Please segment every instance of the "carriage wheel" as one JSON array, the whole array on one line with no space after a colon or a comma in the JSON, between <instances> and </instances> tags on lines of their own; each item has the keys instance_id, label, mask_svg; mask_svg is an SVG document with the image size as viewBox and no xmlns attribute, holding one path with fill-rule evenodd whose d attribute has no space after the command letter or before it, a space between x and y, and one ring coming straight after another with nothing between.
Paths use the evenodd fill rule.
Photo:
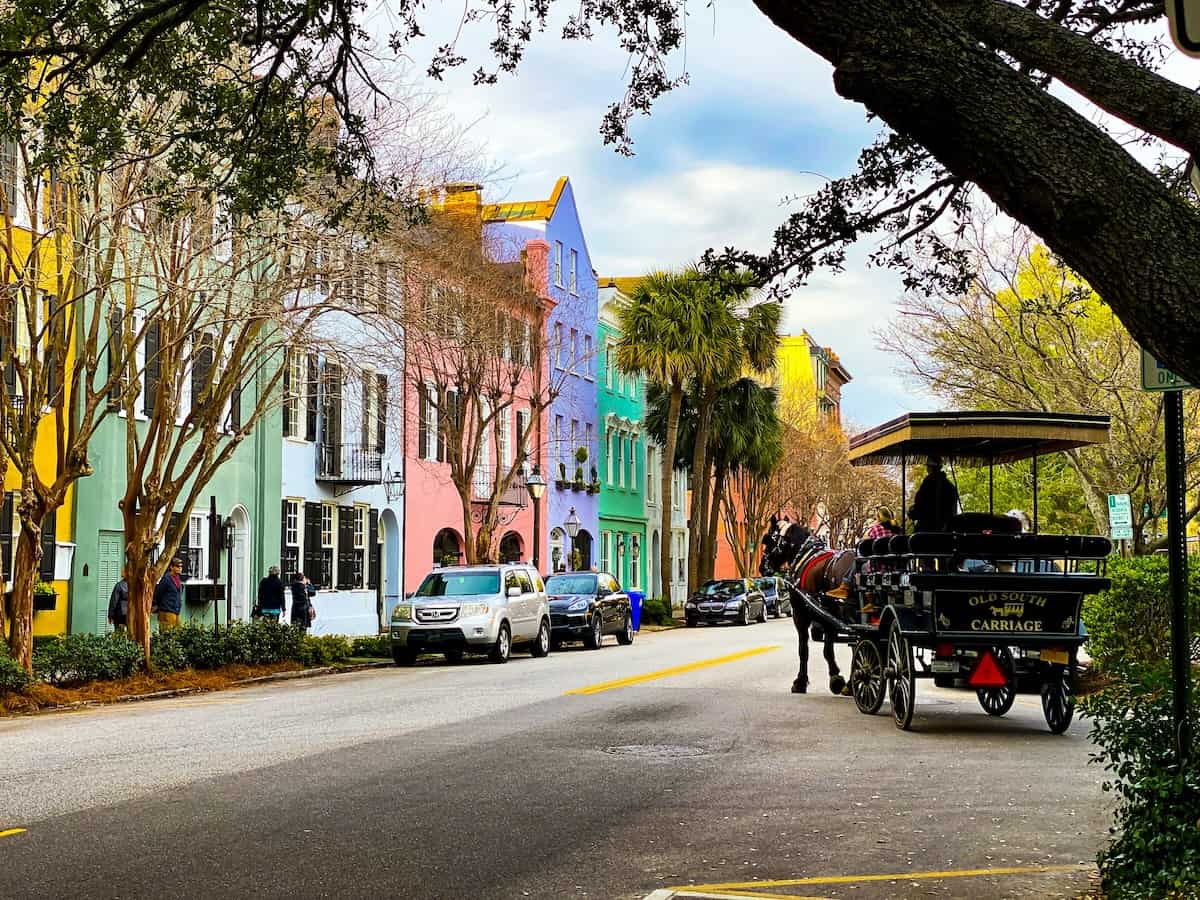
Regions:
<instances>
[{"instance_id":1,"label":"carriage wheel","mask_svg":"<svg viewBox=\"0 0 1200 900\"><path fill-rule=\"evenodd\" d=\"M888 641L887 659L893 719L897 727L903 730L910 730L915 696L915 675L913 663L913 651L910 643L902 634L898 622L893 622Z\"/></svg>"},{"instance_id":2,"label":"carriage wheel","mask_svg":"<svg viewBox=\"0 0 1200 900\"><path fill-rule=\"evenodd\" d=\"M872 715L878 712L883 702L886 690L881 653L877 642L869 638L857 642L853 653L850 676L851 690L857 707L862 714Z\"/></svg>"},{"instance_id":3,"label":"carriage wheel","mask_svg":"<svg viewBox=\"0 0 1200 900\"><path fill-rule=\"evenodd\" d=\"M997 717L1005 715L1014 704L1016 695L1014 668L1011 653L1007 647L1001 646L990 648L999 666L1005 673L1008 679L1008 683L1002 687L992 688L978 688L976 692L980 705L988 715Z\"/></svg>"},{"instance_id":4,"label":"carriage wheel","mask_svg":"<svg viewBox=\"0 0 1200 900\"><path fill-rule=\"evenodd\" d=\"M1070 666L1052 665L1041 688L1041 697L1043 712L1047 723L1052 733L1061 735L1069 727L1073 719L1075 704L1073 689L1074 671L1075 667L1073 658Z\"/></svg>"}]
</instances>

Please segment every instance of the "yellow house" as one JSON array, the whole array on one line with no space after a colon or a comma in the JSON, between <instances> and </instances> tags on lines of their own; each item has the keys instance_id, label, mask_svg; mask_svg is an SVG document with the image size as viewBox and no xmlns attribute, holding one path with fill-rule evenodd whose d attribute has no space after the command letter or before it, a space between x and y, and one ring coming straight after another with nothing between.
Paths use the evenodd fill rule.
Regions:
<instances>
[{"instance_id":1,"label":"yellow house","mask_svg":"<svg viewBox=\"0 0 1200 900\"><path fill-rule=\"evenodd\" d=\"M769 381L779 390L779 407L781 418L793 427L810 427L821 417L838 424L840 419L841 388L852 379L832 349L820 345L804 330L798 335L781 336L778 349L775 370Z\"/></svg>"},{"instance_id":2,"label":"yellow house","mask_svg":"<svg viewBox=\"0 0 1200 900\"><path fill-rule=\"evenodd\" d=\"M24 291L11 287L30 277L31 266L37 273L38 297L48 302L55 297L60 307L70 295L70 252L59 254L57 245L70 246L69 236L43 233L35 237L30 212L19 145L11 140L0 142L0 188L3 192L0 221L0 286L10 286L0 294L0 320L9 333L3 336L5 351L0 366L6 369L3 387L7 404L22 404L21 390L6 363L10 354L21 354L30 337L25 320ZM70 553L72 549L74 489L68 489L63 505L44 523L43 560L38 580L53 586L54 598L34 596L33 635L57 635L68 631ZM22 485L20 474L9 464L5 475L0 515L0 572L6 582L10 580L19 531L16 496ZM52 483L56 476L57 433L54 417L46 414L40 419L33 462L40 478ZM48 180L36 194L44 206L47 191L59 189ZM73 332L64 365L69 373L75 350ZM69 393L63 403L71 403Z\"/></svg>"}]
</instances>

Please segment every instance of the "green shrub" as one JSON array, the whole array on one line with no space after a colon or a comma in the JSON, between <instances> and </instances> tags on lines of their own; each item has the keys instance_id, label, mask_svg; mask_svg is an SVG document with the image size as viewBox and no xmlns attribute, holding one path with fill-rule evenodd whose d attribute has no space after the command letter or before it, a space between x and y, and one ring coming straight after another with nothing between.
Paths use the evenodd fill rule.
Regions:
<instances>
[{"instance_id":1,"label":"green shrub","mask_svg":"<svg viewBox=\"0 0 1200 900\"><path fill-rule=\"evenodd\" d=\"M1089 635L1088 652L1100 667L1107 668L1120 665L1153 665L1170 657L1170 604L1168 590L1168 561L1164 555L1109 560L1108 572L1113 584L1108 591L1085 598L1083 617ZM1189 566L1189 614L1191 633L1195 634L1200 623L1200 566Z\"/></svg>"},{"instance_id":2,"label":"green shrub","mask_svg":"<svg viewBox=\"0 0 1200 900\"><path fill-rule=\"evenodd\" d=\"M112 680L129 676L144 663L143 649L119 632L111 635L74 634L35 640L33 658L35 676L52 684L61 685L101 680Z\"/></svg>"},{"instance_id":3,"label":"green shrub","mask_svg":"<svg viewBox=\"0 0 1200 900\"><path fill-rule=\"evenodd\" d=\"M171 637L179 644L188 667L199 669L213 669L227 663L226 648L220 637L212 628L197 623L187 623L173 631Z\"/></svg>"},{"instance_id":4,"label":"green shrub","mask_svg":"<svg viewBox=\"0 0 1200 900\"><path fill-rule=\"evenodd\" d=\"M1189 760L1182 768L1175 767L1175 742L1172 725L1172 696L1169 664L1150 667L1121 666L1111 671L1115 678L1105 687L1080 701L1083 714L1093 719L1091 738L1100 748L1091 761L1104 767L1108 775L1103 787L1119 797L1112 843L1098 857L1105 892L1111 898L1180 898L1200 896L1200 748L1193 739ZM1193 736L1200 725L1200 710L1194 701L1191 716ZM1198 698L1200 678L1193 677L1192 698Z\"/></svg>"},{"instance_id":5,"label":"green shrub","mask_svg":"<svg viewBox=\"0 0 1200 900\"><path fill-rule=\"evenodd\" d=\"M354 638L352 643L351 656L358 657L390 658L392 653L390 635L382 634L370 636L362 636Z\"/></svg>"},{"instance_id":6,"label":"green shrub","mask_svg":"<svg viewBox=\"0 0 1200 900\"><path fill-rule=\"evenodd\" d=\"M351 654L351 643L346 637L337 635L314 636L304 635L299 661L304 665L310 667L325 666L346 661Z\"/></svg>"},{"instance_id":7,"label":"green shrub","mask_svg":"<svg viewBox=\"0 0 1200 900\"><path fill-rule=\"evenodd\" d=\"M23 692L31 682L31 678L22 666L14 659L0 650L0 695Z\"/></svg>"},{"instance_id":8,"label":"green shrub","mask_svg":"<svg viewBox=\"0 0 1200 900\"><path fill-rule=\"evenodd\" d=\"M151 637L151 666L156 672L169 673L189 668L189 660L186 652L180 640L180 628L161 632L154 633Z\"/></svg>"},{"instance_id":9,"label":"green shrub","mask_svg":"<svg viewBox=\"0 0 1200 900\"><path fill-rule=\"evenodd\" d=\"M668 625L673 623L673 616L670 601L663 597L653 598L647 597L643 602L641 617L641 624Z\"/></svg>"}]
</instances>

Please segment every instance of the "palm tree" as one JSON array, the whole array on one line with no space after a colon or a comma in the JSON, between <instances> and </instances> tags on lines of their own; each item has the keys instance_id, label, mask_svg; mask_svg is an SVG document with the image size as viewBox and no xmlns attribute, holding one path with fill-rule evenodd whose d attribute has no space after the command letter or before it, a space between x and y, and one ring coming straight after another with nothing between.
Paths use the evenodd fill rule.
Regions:
<instances>
[{"instance_id":1,"label":"palm tree","mask_svg":"<svg viewBox=\"0 0 1200 900\"><path fill-rule=\"evenodd\" d=\"M696 336L702 327L694 300L700 275L692 269L681 273L657 272L645 276L616 310L621 336L616 345L617 366L624 372L643 376L664 388L668 399L668 415L663 441L661 484L661 549L660 566L663 595L670 599L670 546L672 499L671 484L681 403L686 379L693 374Z\"/></svg>"},{"instance_id":2,"label":"palm tree","mask_svg":"<svg viewBox=\"0 0 1200 900\"><path fill-rule=\"evenodd\" d=\"M709 457L712 434L713 413L719 392L748 371L764 375L774 367L779 338L781 307L772 302L747 305L756 284L754 277L745 271L727 271L701 277L697 299L703 329L695 338L693 366L697 419L692 463L693 483L692 522L698 523L689 536L690 551L688 571L690 591L697 587L702 562L708 554L704 548L716 548L716 502L710 503Z\"/></svg>"}]
</instances>

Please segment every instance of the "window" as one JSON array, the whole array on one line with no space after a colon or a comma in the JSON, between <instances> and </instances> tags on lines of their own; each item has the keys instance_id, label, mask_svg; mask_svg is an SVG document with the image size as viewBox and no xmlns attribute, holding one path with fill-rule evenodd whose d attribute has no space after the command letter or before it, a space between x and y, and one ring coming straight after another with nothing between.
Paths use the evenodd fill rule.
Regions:
<instances>
[{"instance_id":1,"label":"window","mask_svg":"<svg viewBox=\"0 0 1200 900\"><path fill-rule=\"evenodd\" d=\"M357 588L367 588L365 577L368 573L367 558L368 549L367 543L369 507L360 505L355 507L354 514L354 546L355 550L354 571L354 583Z\"/></svg>"},{"instance_id":2,"label":"window","mask_svg":"<svg viewBox=\"0 0 1200 900\"><path fill-rule=\"evenodd\" d=\"M637 437L631 435L629 439L628 458L627 456L629 471L627 483L631 490L636 492L638 487L639 482L637 476L636 456L637 444Z\"/></svg>"},{"instance_id":3,"label":"window","mask_svg":"<svg viewBox=\"0 0 1200 900\"><path fill-rule=\"evenodd\" d=\"M594 434L593 424L589 422L585 424L585 441L584 445L587 449L589 454L589 459L591 460L594 468L596 449L593 442Z\"/></svg>"},{"instance_id":4,"label":"window","mask_svg":"<svg viewBox=\"0 0 1200 900\"><path fill-rule=\"evenodd\" d=\"M577 289L577 273L578 255L576 249L571 249L569 257L570 266L569 269L569 289L571 293L575 293Z\"/></svg>"},{"instance_id":5,"label":"window","mask_svg":"<svg viewBox=\"0 0 1200 900\"><path fill-rule=\"evenodd\" d=\"M615 343L611 341L607 341L605 346L604 359L604 379L605 387L610 390L613 388L613 374L615 366Z\"/></svg>"},{"instance_id":6,"label":"window","mask_svg":"<svg viewBox=\"0 0 1200 900\"><path fill-rule=\"evenodd\" d=\"M305 387L304 356L294 349L289 349L286 354L285 368L283 373L284 381L283 428L285 437L299 437L302 425L300 399Z\"/></svg>"},{"instance_id":7,"label":"window","mask_svg":"<svg viewBox=\"0 0 1200 900\"><path fill-rule=\"evenodd\" d=\"M429 384L424 384L419 393L419 404L418 453L420 459L431 461L436 461L438 457L438 441L439 437L438 418L438 411L433 399L434 387Z\"/></svg>"},{"instance_id":8,"label":"window","mask_svg":"<svg viewBox=\"0 0 1200 900\"><path fill-rule=\"evenodd\" d=\"M614 434L611 429L606 432L606 445L605 449L606 463L606 482L611 486L614 482L614 447L613 440Z\"/></svg>"},{"instance_id":9,"label":"window","mask_svg":"<svg viewBox=\"0 0 1200 900\"><path fill-rule=\"evenodd\" d=\"M286 500L286 506L285 529L285 545L291 547L300 547L299 533L300 502L296 500Z\"/></svg>"},{"instance_id":10,"label":"window","mask_svg":"<svg viewBox=\"0 0 1200 900\"><path fill-rule=\"evenodd\" d=\"M578 363L578 330L573 328L570 331L570 338L568 364L573 373L578 374L580 370Z\"/></svg>"},{"instance_id":11,"label":"window","mask_svg":"<svg viewBox=\"0 0 1200 900\"><path fill-rule=\"evenodd\" d=\"M524 321L522 327L522 339L520 360L523 366L530 366L532 363L532 332L530 322Z\"/></svg>"},{"instance_id":12,"label":"window","mask_svg":"<svg viewBox=\"0 0 1200 900\"><path fill-rule=\"evenodd\" d=\"M655 492L658 478L662 474L657 471L657 452L655 448L647 446L646 451L646 463L645 467L646 481L646 496L648 504L657 505L657 496Z\"/></svg>"},{"instance_id":13,"label":"window","mask_svg":"<svg viewBox=\"0 0 1200 900\"><path fill-rule=\"evenodd\" d=\"M563 438L563 433L564 427L562 415L556 415L555 418L553 438L554 454L559 463L560 467L564 465Z\"/></svg>"},{"instance_id":14,"label":"window","mask_svg":"<svg viewBox=\"0 0 1200 900\"><path fill-rule=\"evenodd\" d=\"M631 535L631 562L629 572L629 586L633 589L640 589L640 581L641 551L638 535Z\"/></svg>"},{"instance_id":15,"label":"window","mask_svg":"<svg viewBox=\"0 0 1200 900\"><path fill-rule=\"evenodd\" d=\"M500 441L499 452L501 469L506 473L513 465L513 442L511 409L506 407L499 412Z\"/></svg>"},{"instance_id":16,"label":"window","mask_svg":"<svg viewBox=\"0 0 1200 900\"><path fill-rule=\"evenodd\" d=\"M208 580L207 558L208 542L207 523L208 517L206 513L194 513L189 517L188 526L187 545L185 565L185 570L192 579Z\"/></svg>"},{"instance_id":17,"label":"window","mask_svg":"<svg viewBox=\"0 0 1200 900\"><path fill-rule=\"evenodd\" d=\"M516 417L516 438L523 463L528 461L528 434L530 419L530 412L526 410L518 410Z\"/></svg>"},{"instance_id":18,"label":"window","mask_svg":"<svg viewBox=\"0 0 1200 900\"><path fill-rule=\"evenodd\" d=\"M623 433L617 432L617 455L618 483L620 487L624 488L626 484L625 455L625 439Z\"/></svg>"},{"instance_id":19,"label":"window","mask_svg":"<svg viewBox=\"0 0 1200 900\"><path fill-rule=\"evenodd\" d=\"M516 571L519 584L522 592L527 594L534 592L534 586L528 570L520 569Z\"/></svg>"},{"instance_id":20,"label":"window","mask_svg":"<svg viewBox=\"0 0 1200 900\"><path fill-rule=\"evenodd\" d=\"M565 534L561 528L555 528L550 532L549 541L549 545L552 567L554 571L563 571Z\"/></svg>"},{"instance_id":21,"label":"window","mask_svg":"<svg viewBox=\"0 0 1200 900\"><path fill-rule=\"evenodd\" d=\"M481 426L478 442L478 455L474 475L475 496L479 499L487 499L491 497L495 480L494 475L495 467L492 445L492 431L494 424L491 420L491 411L489 402L481 397L479 411Z\"/></svg>"},{"instance_id":22,"label":"window","mask_svg":"<svg viewBox=\"0 0 1200 900\"><path fill-rule=\"evenodd\" d=\"M623 395L625 390L625 377L623 372L618 368L615 375L615 383L616 393L619 395Z\"/></svg>"},{"instance_id":23,"label":"window","mask_svg":"<svg viewBox=\"0 0 1200 900\"><path fill-rule=\"evenodd\" d=\"M555 334L555 345L554 350L556 361L556 367L560 369L564 368L566 348L564 337L564 329L562 323L556 323L554 332Z\"/></svg>"},{"instance_id":24,"label":"window","mask_svg":"<svg viewBox=\"0 0 1200 900\"><path fill-rule=\"evenodd\" d=\"M600 554L600 570L604 572L609 571L611 558L609 549L611 534L609 531L601 531Z\"/></svg>"},{"instance_id":25,"label":"window","mask_svg":"<svg viewBox=\"0 0 1200 900\"><path fill-rule=\"evenodd\" d=\"M584 347L583 370L584 377L590 380L594 380L593 359L593 341L591 335L584 335Z\"/></svg>"},{"instance_id":26,"label":"window","mask_svg":"<svg viewBox=\"0 0 1200 900\"><path fill-rule=\"evenodd\" d=\"M562 270L563 244L559 241L555 241L553 266L554 264L554 282L559 288L563 286Z\"/></svg>"},{"instance_id":27,"label":"window","mask_svg":"<svg viewBox=\"0 0 1200 900\"><path fill-rule=\"evenodd\" d=\"M333 522L335 505L324 502L321 507L321 547L328 549L332 549L334 545L334 539Z\"/></svg>"},{"instance_id":28,"label":"window","mask_svg":"<svg viewBox=\"0 0 1200 900\"><path fill-rule=\"evenodd\" d=\"M579 427L579 421L574 419L571 422L570 439L570 443L568 448L568 452L571 462L578 466L575 454L579 445L578 441Z\"/></svg>"},{"instance_id":29,"label":"window","mask_svg":"<svg viewBox=\"0 0 1200 900\"><path fill-rule=\"evenodd\" d=\"M21 196L20 159L19 147L13 139L0 142L0 186L3 190L4 207L15 224L22 225L28 224L28 219L23 213L25 205Z\"/></svg>"}]
</instances>

